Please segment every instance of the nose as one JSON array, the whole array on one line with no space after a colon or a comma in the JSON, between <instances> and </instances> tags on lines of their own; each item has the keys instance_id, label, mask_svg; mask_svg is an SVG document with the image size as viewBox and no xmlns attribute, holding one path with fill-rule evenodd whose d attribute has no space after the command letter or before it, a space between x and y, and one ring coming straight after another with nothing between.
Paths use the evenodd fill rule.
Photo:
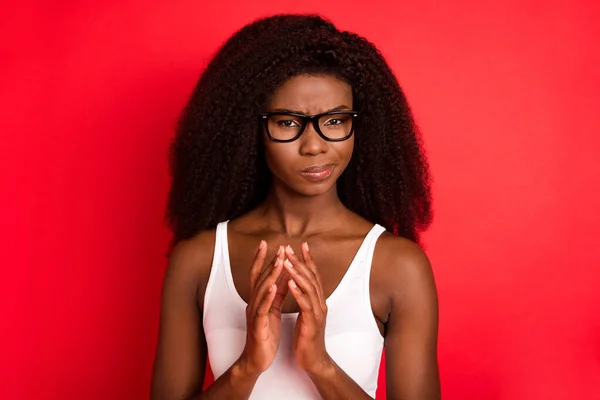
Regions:
<instances>
[{"instance_id":1,"label":"nose","mask_svg":"<svg viewBox=\"0 0 600 400\"><path fill-rule=\"evenodd\" d=\"M327 152L328 148L328 144L318 133L311 122L307 126L305 131L299 139L301 142L299 151L301 155L308 155L308 156L321 154Z\"/></svg>"}]
</instances>

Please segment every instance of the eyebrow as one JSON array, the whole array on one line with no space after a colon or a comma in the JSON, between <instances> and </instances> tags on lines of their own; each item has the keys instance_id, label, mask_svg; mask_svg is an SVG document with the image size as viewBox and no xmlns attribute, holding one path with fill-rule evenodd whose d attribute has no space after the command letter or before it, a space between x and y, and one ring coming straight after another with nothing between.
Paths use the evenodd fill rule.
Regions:
<instances>
[{"instance_id":1,"label":"eyebrow","mask_svg":"<svg viewBox=\"0 0 600 400\"><path fill-rule=\"evenodd\" d=\"M296 113L297 114L307 115L307 114L301 111L288 109L284 108L277 108L272 111L273 112ZM341 105L325 111L323 113L333 112L337 111L350 110L349 106Z\"/></svg>"}]
</instances>

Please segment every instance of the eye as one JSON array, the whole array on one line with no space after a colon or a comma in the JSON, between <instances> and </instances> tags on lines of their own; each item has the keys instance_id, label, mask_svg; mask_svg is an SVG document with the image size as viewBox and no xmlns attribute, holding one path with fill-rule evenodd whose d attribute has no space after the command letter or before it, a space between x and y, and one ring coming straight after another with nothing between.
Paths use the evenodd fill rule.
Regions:
<instances>
[{"instance_id":1,"label":"eye","mask_svg":"<svg viewBox=\"0 0 600 400\"><path fill-rule=\"evenodd\" d=\"M330 119L325 122L324 126L334 126L341 125L347 122L348 118L347 116L338 116L340 117L335 117Z\"/></svg>"},{"instance_id":2,"label":"eye","mask_svg":"<svg viewBox=\"0 0 600 400\"><path fill-rule=\"evenodd\" d=\"M338 125L344 122L340 119L331 119L326 122L326 125Z\"/></svg>"},{"instance_id":3,"label":"eye","mask_svg":"<svg viewBox=\"0 0 600 400\"><path fill-rule=\"evenodd\" d=\"M283 119L277 121L277 125L280 127L284 127L285 128L287 127L292 128L296 128L300 126L297 121L289 119L287 120Z\"/></svg>"}]
</instances>

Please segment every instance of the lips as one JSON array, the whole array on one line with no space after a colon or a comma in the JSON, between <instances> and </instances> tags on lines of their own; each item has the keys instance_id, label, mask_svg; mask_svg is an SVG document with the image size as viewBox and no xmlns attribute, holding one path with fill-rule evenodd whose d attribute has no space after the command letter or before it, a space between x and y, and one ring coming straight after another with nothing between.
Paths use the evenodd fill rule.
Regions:
<instances>
[{"instance_id":1,"label":"lips","mask_svg":"<svg viewBox=\"0 0 600 400\"><path fill-rule=\"evenodd\" d=\"M317 165L311 166L306 168L301 171L301 175L307 179L311 181L319 181L323 180L327 178L332 174L334 169L334 165Z\"/></svg>"},{"instance_id":2,"label":"lips","mask_svg":"<svg viewBox=\"0 0 600 400\"><path fill-rule=\"evenodd\" d=\"M302 172L311 173L315 173L322 172L326 170L330 169L334 166L330 165L316 165L318 166L313 166L303 169Z\"/></svg>"}]
</instances>

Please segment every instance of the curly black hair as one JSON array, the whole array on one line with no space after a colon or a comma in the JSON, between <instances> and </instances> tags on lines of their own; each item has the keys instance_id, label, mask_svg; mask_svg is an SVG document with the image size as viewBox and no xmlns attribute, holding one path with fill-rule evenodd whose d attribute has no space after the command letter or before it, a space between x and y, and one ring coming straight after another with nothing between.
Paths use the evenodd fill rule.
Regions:
<instances>
[{"instance_id":1,"label":"curly black hair","mask_svg":"<svg viewBox=\"0 0 600 400\"><path fill-rule=\"evenodd\" d=\"M405 96L388 64L375 45L356 34L339 30L330 22L318 15L278 15L256 20L235 33L219 50L202 74L179 120L169 153L170 174L172 179L165 218L174 235L170 250L181 240L189 238L205 229L214 228L219 222L237 217L253 208L266 198L272 176L266 165L257 115L263 112L271 94L288 78L301 74L330 74L348 83L353 91L353 109L359 112L355 136L354 152L347 168L337 181L338 196L345 206L370 221L382 225L389 231L419 243L419 233L427 228L432 218L430 173L421 138Z\"/></svg>"}]
</instances>

